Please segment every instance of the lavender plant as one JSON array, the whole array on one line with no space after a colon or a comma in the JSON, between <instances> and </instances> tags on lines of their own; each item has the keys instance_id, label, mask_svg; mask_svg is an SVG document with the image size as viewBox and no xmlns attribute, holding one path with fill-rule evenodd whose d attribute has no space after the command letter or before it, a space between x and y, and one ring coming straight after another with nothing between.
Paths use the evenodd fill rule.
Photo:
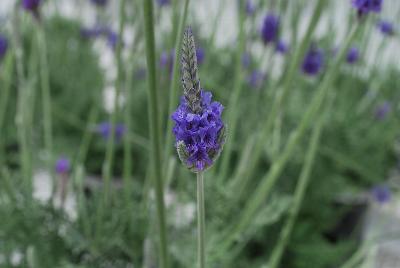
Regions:
<instances>
[{"instance_id":1,"label":"lavender plant","mask_svg":"<svg viewBox=\"0 0 400 268\"><path fill-rule=\"evenodd\" d=\"M172 116L175 123L173 130L176 140L176 146L179 157L183 164L191 171L197 174L197 198L198 220L198 255L199 267L204 268L206 263L205 252L205 220L203 172L212 166L221 153L225 140L225 127L221 117L223 109L223 107L219 102L213 101L211 92L204 91L201 87L198 74L197 59L195 43L191 28L186 29L183 37L181 61L182 83L184 93L179 106Z\"/></svg>"}]
</instances>

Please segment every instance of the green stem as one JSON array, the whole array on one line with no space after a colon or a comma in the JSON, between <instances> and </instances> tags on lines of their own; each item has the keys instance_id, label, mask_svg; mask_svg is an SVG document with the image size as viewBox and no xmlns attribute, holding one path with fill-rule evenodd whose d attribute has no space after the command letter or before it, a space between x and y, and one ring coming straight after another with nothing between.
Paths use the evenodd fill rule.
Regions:
<instances>
[{"instance_id":1,"label":"green stem","mask_svg":"<svg viewBox=\"0 0 400 268\"><path fill-rule=\"evenodd\" d=\"M203 172L199 172L198 174L197 172L197 205L198 239L198 258L199 268L205 268L205 216L204 193L204 179Z\"/></svg>"},{"instance_id":2,"label":"green stem","mask_svg":"<svg viewBox=\"0 0 400 268\"><path fill-rule=\"evenodd\" d=\"M235 78L233 91L230 97L229 104L230 109L229 109L227 121L227 125L229 129L229 138L224 146L224 151L222 155L219 178L225 178L227 174L230 160L232 152L232 148L234 144L236 127L238 120L239 110L238 105L241 93L243 88L242 83L243 70L242 61L242 56L244 52L245 44L244 19L245 21L244 6L244 1L240 0L238 6L239 27L239 31L238 44L235 57Z\"/></svg>"},{"instance_id":3,"label":"green stem","mask_svg":"<svg viewBox=\"0 0 400 268\"><path fill-rule=\"evenodd\" d=\"M157 90L156 81L156 68L154 30L153 1L143 1L144 20L145 32L146 54L148 74L147 76L148 82L148 109L150 132L151 148L152 146L151 156L153 171L152 175L154 177L156 196L156 202L158 215L159 229L159 240L160 267L164 268L168 267L168 253L167 244L166 223L164 201L164 197L162 175L161 150L161 135L160 135L158 119L159 103L156 88Z\"/></svg>"},{"instance_id":4,"label":"green stem","mask_svg":"<svg viewBox=\"0 0 400 268\"><path fill-rule=\"evenodd\" d=\"M49 76L49 72L47 56L47 45L44 26L40 24L38 26L38 46L40 57L40 77L42 93L42 101L44 136L44 144L46 152L46 160L47 168L52 180L52 189L50 201L53 202L56 191L56 179L53 166L53 147L52 124L52 119L51 98Z\"/></svg>"},{"instance_id":5,"label":"green stem","mask_svg":"<svg viewBox=\"0 0 400 268\"><path fill-rule=\"evenodd\" d=\"M123 41L123 35L125 23L125 6L126 0L121 0L120 4L119 15L120 19L119 21L119 25L118 40L116 48L117 75L115 86L115 94L114 101L113 105L114 109L111 115L111 131L110 136L107 141L107 145L104 166L103 166L104 190L104 207L108 204L111 197L110 185L111 181L113 164L115 144L115 134L116 124L119 113L119 100L121 89L123 85L122 70L122 60L121 56Z\"/></svg>"},{"instance_id":6,"label":"green stem","mask_svg":"<svg viewBox=\"0 0 400 268\"><path fill-rule=\"evenodd\" d=\"M5 78L1 77L4 83L2 84L3 90L1 90L0 107L0 129L3 129L3 124L5 120L5 117L8 105L11 85L11 83L13 75L15 59L14 58L14 53L10 52L6 57L2 69L4 65L4 71L1 75ZM0 140L0 166L3 166L3 161L5 160L4 155L4 137L3 140Z\"/></svg>"},{"instance_id":7,"label":"green stem","mask_svg":"<svg viewBox=\"0 0 400 268\"><path fill-rule=\"evenodd\" d=\"M282 153L272 165L269 171L262 179L255 192L247 202L241 216L237 218L240 220L237 225L233 227L233 230L228 234L228 238L224 239L221 249L224 250L230 246L233 241L235 241L238 235L247 228L255 214L265 199L267 199L278 177L279 177L295 149L308 128L319 111L327 93L339 69L340 63L341 63L348 48L354 39L360 28L360 24L359 24L351 30L352 31L345 42L339 54L335 59L333 65L329 66L329 69L313 98L296 130L292 132L286 145Z\"/></svg>"},{"instance_id":8,"label":"green stem","mask_svg":"<svg viewBox=\"0 0 400 268\"><path fill-rule=\"evenodd\" d=\"M359 267L359 264L362 260L365 254L366 254L367 246L363 245L345 262L341 267L342 268L354 268Z\"/></svg>"},{"instance_id":9,"label":"green stem","mask_svg":"<svg viewBox=\"0 0 400 268\"><path fill-rule=\"evenodd\" d=\"M257 165L261 157L264 148L263 144L267 144L270 132L274 122L281 108L289 93L294 81L294 77L298 70L299 63L304 56L306 51L309 46L312 35L316 27L322 12L325 1L323 0L319 0L314 12L306 33L304 37L298 50L297 50L291 63L283 84L282 89L276 91L275 99L273 102L271 110L268 114L268 116L259 135L258 141L257 143L261 145L256 147L252 155L252 159L253 160L249 161L250 165L246 170L246 174L238 174L236 171L233 181L236 181L235 177L251 177L254 172Z\"/></svg>"},{"instance_id":10,"label":"green stem","mask_svg":"<svg viewBox=\"0 0 400 268\"><path fill-rule=\"evenodd\" d=\"M32 196L32 192L33 188L32 183L32 172L31 157L29 147L27 130L29 127L27 124L27 113L26 109L28 106L27 99L28 89L24 69L24 57L19 29L20 20L19 16L20 8L18 1L15 6L12 27L13 25L13 44L15 51L18 88L17 109L15 122L16 122L19 145L21 150L20 157L20 161L22 169L23 181L28 196Z\"/></svg>"},{"instance_id":11,"label":"green stem","mask_svg":"<svg viewBox=\"0 0 400 268\"><path fill-rule=\"evenodd\" d=\"M182 36L187 16L189 4L190 0L185 0L183 11L183 13L180 18L179 27L176 35L175 44L175 56L173 64L173 71L172 76L173 78L170 87L170 91L168 111L168 115L172 114L178 103L177 92L178 92L179 68L178 70L179 64L179 59ZM167 120L167 130L165 139L166 143L164 159L165 163L164 168L164 173L167 168L168 161L172 148L173 138L172 134L173 120Z\"/></svg>"},{"instance_id":12,"label":"green stem","mask_svg":"<svg viewBox=\"0 0 400 268\"><path fill-rule=\"evenodd\" d=\"M84 132L78 151L74 165L76 165L76 166L85 162L88 150L91 140L93 136L92 126L97 122L98 114L98 107L94 104L92 104L91 110L90 110L86 127L84 130Z\"/></svg>"},{"instance_id":13,"label":"green stem","mask_svg":"<svg viewBox=\"0 0 400 268\"><path fill-rule=\"evenodd\" d=\"M273 251L270 259L268 267L270 268L274 268L278 267L283 253L286 246L288 242L303 200L310 179L311 171L315 161L315 157L317 153L320 140L321 134L326 117L323 114L318 120L312 132L310 142L303 167L296 188L292 205L289 211L289 215L285 225L281 231L280 236L278 242ZM331 104L334 100L330 100L328 106L325 111L325 115L330 111Z\"/></svg>"},{"instance_id":14,"label":"green stem","mask_svg":"<svg viewBox=\"0 0 400 268\"><path fill-rule=\"evenodd\" d=\"M113 163L114 157L115 133L117 118L119 114L119 100L122 84L122 61L121 54L123 42L123 34L125 22L125 4L126 0L122 0L120 3L119 16L120 17L119 24L118 39L116 49L117 73L117 78L115 84L115 93L113 105L114 109L110 116L111 132L107 140L107 143L102 173L104 182L103 188L104 192L102 201L99 205L96 217L96 234L95 241L98 241L102 228L102 221L105 211L106 207L110 204L110 200L112 200L111 182Z\"/></svg>"}]
</instances>

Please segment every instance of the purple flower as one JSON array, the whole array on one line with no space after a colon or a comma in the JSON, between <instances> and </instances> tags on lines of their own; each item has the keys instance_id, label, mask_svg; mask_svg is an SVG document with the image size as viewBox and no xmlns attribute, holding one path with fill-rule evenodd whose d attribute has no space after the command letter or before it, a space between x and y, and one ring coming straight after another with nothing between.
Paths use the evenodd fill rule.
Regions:
<instances>
[{"instance_id":1,"label":"purple flower","mask_svg":"<svg viewBox=\"0 0 400 268\"><path fill-rule=\"evenodd\" d=\"M273 14L274 13L268 13L264 19L263 24L261 30L261 34L264 44L268 44L269 43L274 42L277 40L278 36L280 22L279 21L279 17Z\"/></svg>"},{"instance_id":2,"label":"purple flower","mask_svg":"<svg viewBox=\"0 0 400 268\"><path fill-rule=\"evenodd\" d=\"M276 51L277 52L281 54L286 54L289 48L287 44L284 41L280 40L276 43L275 49Z\"/></svg>"},{"instance_id":3,"label":"purple flower","mask_svg":"<svg viewBox=\"0 0 400 268\"><path fill-rule=\"evenodd\" d=\"M242 55L242 63L243 67L248 68L250 66L251 62L251 57L250 53L246 52L245 51Z\"/></svg>"},{"instance_id":4,"label":"purple flower","mask_svg":"<svg viewBox=\"0 0 400 268\"><path fill-rule=\"evenodd\" d=\"M115 50L117 45L119 41L119 37L117 33L111 30L107 33L107 43L110 48L114 50Z\"/></svg>"},{"instance_id":5,"label":"purple flower","mask_svg":"<svg viewBox=\"0 0 400 268\"><path fill-rule=\"evenodd\" d=\"M353 7L357 9L359 15L369 14L367 13L372 12L378 13L380 12L382 8L382 4L383 0L352 0L352 3Z\"/></svg>"},{"instance_id":6,"label":"purple flower","mask_svg":"<svg viewBox=\"0 0 400 268\"><path fill-rule=\"evenodd\" d=\"M170 0L157 0L158 5L161 6L165 6L170 4Z\"/></svg>"},{"instance_id":7,"label":"purple flower","mask_svg":"<svg viewBox=\"0 0 400 268\"><path fill-rule=\"evenodd\" d=\"M380 31L385 35L393 35L394 33L394 29L393 24L387 21L379 21L377 25Z\"/></svg>"},{"instance_id":8,"label":"purple flower","mask_svg":"<svg viewBox=\"0 0 400 268\"><path fill-rule=\"evenodd\" d=\"M347 62L351 64L352 64L358 61L359 57L359 52L358 48L354 47L351 47L348 52L346 58Z\"/></svg>"},{"instance_id":9,"label":"purple flower","mask_svg":"<svg viewBox=\"0 0 400 268\"><path fill-rule=\"evenodd\" d=\"M60 157L56 162L55 166L55 170L57 174L65 174L69 172L70 168L70 163L69 159L62 157Z\"/></svg>"},{"instance_id":10,"label":"purple flower","mask_svg":"<svg viewBox=\"0 0 400 268\"><path fill-rule=\"evenodd\" d=\"M313 44L305 56L305 57L302 64L302 69L304 73L310 75L314 75L318 74L322 67L324 63L324 57L322 49L316 48Z\"/></svg>"},{"instance_id":11,"label":"purple flower","mask_svg":"<svg viewBox=\"0 0 400 268\"><path fill-rule=\"evenodd\" d=\"M106 6L108 2L108 0L91 0L92 3L97 6L102 7Z\"/></svg>"},{"instance_id":12,"label":"purple flower","mask_svg":"<svg viewBox=\"0 0 400 268\"><path fill-rule=\"evenodd\" d=\"M249 16L254 15L255 11L256 11L256 7L252 0L247 0L246 3L245 8L246 12Z\"/></svg>"},{"instance_id":13,"label":"purple flower","mask_svg":"<svg viewBox=\"0 0 400 268\"><path fill-rule=\"evenodd\" d=\"M255 88L259 88L265 80L266 79L266 75L257 70L255 70L247 77L247 81L251 87Z\"/></svg>"},{"instance_id":14,"label":"purple flower","mask_svg":"<svg viewBox=\"0 0 400 268\"><path fill-rule=\"evenodd\" d=\"M38 17L39 16L38 9L41 2L41 0L22 0L22 7L27 11L32 12L32 14L36 17Z\"/></svg>"},{"instance_id":15,"label":"purple flower","mask_svg":"<svg viewBox=\"0 0 400 268\"><path fill-rule=\"evenodd\" d=\"M96 132L100 134L104 139L108 139L110 136L112 127L110 122L101 122L96 128ZM126 130L124 125L120 123L115 125L115 135L117 140L121 140L121 139L125 133Z\"/></svg>"},{"instance_id":16,"label":"purple flower","mask_svg":"<svg viewBox=\"0 0 400 268\"><path fill-rule=\"evenodd\" d=\"M196 52L197 60L198 64L202 64L204 60L205 54L205 52L203 48L199 47L197 49L196 47Z\"/></svg>"},{"instance_id":17,"label":"purple flower","mask_svg":"<svg viewBox=\"0 0 400 268\"><path fill-rule=\"evenodd\" d=\"M378 185L372 188L371 193L375 201L381 204L384 204L391 200L391 192L388 186L386 185Z\"/></svg>"},{"instance_id":18,"label":"purple flower","mask_svg":"<svg viewBox=\"0 0 400 268\"><path fill-rule=\"evenodd\" d=\"M110 30L109 28L105 26L98 25L92 28L82 28L81 31L81 35L82 37L90 39L91 38L96 38L107 34Z\"/></svg>"},{"instance_id":19,"label":"purple flower","mask_svg":"<svg viewBox=\"0 0 400 268\"><path fill-rule=\"evenodd\" d=\"M386 101L384 102L378 106L377 107L375 111L375 118L378 120L384 120L389 112L391 111L391 106L390 102Z\"/></svg>"},{"instance_id":20,"label":"purple flower","mask_svg":"<svg viewBox=\"0 0 400 268\"><path fill-rule=\"evenodd\" d=\"M223 106L218 102L212 100L212 94L209 92L201 90L201 111L195 114L188 105L186 99L182 96L180 104L177 109L172 115L172 119L175 123L173 130L176 140L177 148L182 142L186 149L187 157L185 160L188 167L197 171L202 171L209 167L213 164L213 160L216 155L220 151L222 146L221 135L224 128L224 124L221 117L223 109Z\"/></svg>"},{"instance_id":21,"label":"purple flower","mask_svg":"<svg viewBox=\"0 0 400 268\"><path fill-rule=\"evenodd\" d=\"M174 50L170 50L170 52L164 51L161 53L160 58L160 67L164 69L165 68L167 68L169 72L170 75L172 75L174 59L175 57L175 52Z\"/></svg>"},{"instance_id":22,"label":"purple flower","mask_svg":"<svg viewBox=\"0 0 400 268\"><path fill-rule=\"evenodd\" d=\"M0 35L0 60L4 57L8 49L8 41L6 37L2 35Z\"/></svg>"}]
</instances>

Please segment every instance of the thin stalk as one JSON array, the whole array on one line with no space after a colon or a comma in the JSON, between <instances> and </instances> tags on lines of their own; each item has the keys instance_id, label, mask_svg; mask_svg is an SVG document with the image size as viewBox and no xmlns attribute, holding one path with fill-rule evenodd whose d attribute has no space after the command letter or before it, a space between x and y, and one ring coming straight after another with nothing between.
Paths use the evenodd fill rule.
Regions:
<instances>
[{"instance_id":1,"label":"thin stalk","mask_svg":"<svg viewBox=\"0 0 400 268\"><path fill-rule=\"evenodd\" d=\"M122 70L122 59L121 55L123 42L123 35L125 24L125 6L126 0L122 0L120 3L119 16L120 18L119 23L118 40L116 48L116 56L115 54L117 65L117 77L115 85L114 109L111 115L111 131L110 136L107 141L107 145L104 166L103 166L104 190L104 206L108 204L111 197L110 185L111 181L112 172L114 156L115 138L115 134L116 124L119 113L119 100L121 89L123 85Z\"/></svg>"},{"instance_id":2,"label":"thin stalk","mask_svg":"<svg viewBox=\"0 0 400 268\"><path fill-rule=\"evenodd\" d=\"M197 172L197 214L198 236L198 260L199 268L205 268L205 216L204 193L204 174L203 172L199 172L198 174Z\"/></svg>"},{"instance_id":3,"label":"thin stalk","mask_svg":"<svg viewBox=\"0 0 400 268\"><path fill-rule=\"evenodd\" d=\"M179 70L179 59L181 44L182 36L187 16L189 4L190 0L185 0L183 11L180 18L178 29L175 40L175 52L173 64L172 81L170 85L170 90L168 111L168 115L172 114L178 102L177 95L178 90ZM165 164L163 170L166 171L169 157L172 150L173 137L172 134L173 120L167 120L167 130L165 140L166 145L165 150L164 160Z\"/></svg>"},{"instance_id":4,"label":"thin stalk","mask_svg":"<svg viewBox=\"0 0 400 268\"><path fill-rule=\"evenodd\" d=\"M286 246L288 242L294 225L298 214L302 204L307 187L309 183L311 172L315 161L315 157L317 153L323 127L326 118L323 114L318 120L312 131L310 143L308 149L303 167L298 181L296 187L293 201L290 209L288 218L280 234L277 245L275 246L270 259L268 266L270 268L274 268L278 267L283 253ZM324 110L326 115L330 110L331 104L334 101L330 99L328 107Z\"/></svg>"},{"instance_id":5,"label":"thin stalk","mask_svg":"<svg viewBox=\"0 0 400 268\"><path fill-rule=\"evenodd\" d=\"M18 141L21 150L20 157L20 161L22 169L23 181L28 196L32 197L32 192L33 188L32 183L32 166L28 140L28 134L27 130L29 127L27 124L27 113L26 108L28 107L27 100L28 89L24 69L24 57L20 33L19 31L20 21L19 15L20 9L19 2L17 2L15 6L12 27L13 25L13 46L15 50L17 78L18 86L17 109L15 123L16 121Z\"/></svg>"},{"instance_id":6,"label":"thin stalk","mask_svg":"<svg viewBox=\"0 0 400 268\"><path fill-rule=\"evenodd\" d=\"M1 93L0 104L0 129L3 129L3 122L4 124L9 98L12 78L13 76L14 64L15 62L14 53L10 52L6 57L5 61L4 62L4 71L1 75L5 77L1 77L3 81ZM4 143L4 139L0 141L0 166L3 166L4 156L4 147L3 141Z\"/></svg>"},{"instance_id":7,"label":"thin stalk","mask_svg":"<svg viewBox=\"0 0 400 268\"><path fill-rule=\"evenodd\" d=\"M217 10L216 15L212 24L212 30L207 46L209 48L213 45L214 45L215 38L218 28L218 23L221 21L220 18L224 10L225 2L225 0L220 0L219 3Z\"/></svg>"},{"instance_id":8,"label":"thin stalk","mask_svg":"<svg viewBox=\"0 0 400 268\"><path fill-rule=\"evenodd\" d=\"M90 110L86 127L84 130L84 132L78 151L74 165L78 166L80 164L85 162L88 150L91 140L93 136L92 126L97 122L98 114L98 109L96 105L92 104L91 110Z\"/></svg>"},{"instance_id":9,"label":"thin stalk","mask_svg":"<svg viewBox=\"0 0 400 268\"><path fill-rule=\"evenodd\" d=\"M119 16L120 17L119 24L118 39L116 49L117 73L117 77L115 85L115 94L113 106L114 108L110 116L111 131L110 135L107 140L107 144L104 163L102 172L104 183L103 187L104 191L103 198L102 202L99 205L96 217L96 241L98 241L102 225L102 219L105 213L105 209L109 204L112 199L112 192L110 187L112 174L113 163L114 157L115 133L117 118L119 114L119 99L122 86L123 83L122 78L122 61L121 54L123 42L123 34L125 22L125 4L126 0L122 0L120 3Z\"/></svg>"},{"instance_id":10,"label":"thin stalk","mask_svg":"<svg viewBox=\"0 0 400 268\"><path fill-rule=\"evenodd\" d=\"M293 59L290 64L288 72L285 78L283 86L281 90L277 90L276 93L274 102L272 103L272 107L264 124L259 135L258 141L257 143L261 145L256 147L252 155L252 159L253 160L249 161L250 165L246 171L248 171L244 174L235 173L235 176L246 177L251 177L259 161L262 154L264 148L263 144L267 144L270 132L274 122L281 108L289 93L294 81L294 77L298 70L299 63L304 56L307 49L310 43L311 37L317 25L322 12L325 1L323 0L319 0L312 17L308 26L307 31L298 49L295 54ZM237 179L232 179L235 181Z\"/></svg>"},{"instance_id":11,"label":"thin stalk","mask_svg":"<svg viewBox=\"0 0 400 268\"><path fill-rule=\"evenodd\" d=\"M147 77L148 83L148 109L150 132L151 148L151 162L153 169L152 175L154 179L156 195L156 201L159 226L159 243L160 265L161 268L168 268L168 253L167 244L166 223L164 201L164 197L162 175L161 148L161 134L159 128L158 118L159 110L159 104L157 92L156 77L156 67L154 31L153 5L153 1L143 1L144 20L146 51L146 56L148 73Z\"/></svg>"},{"instance_id":12,"label":"thin stalk","mask_svg":"<svg viewBox=\"0 0 400 268\"><path fill-rule=\"evenodd\" d=\"M255 214L263 202L263 201L267 199L272 189L298 144L311 124L316 115L319 111L327 93L332 83L335 78L345 54L352 41L353 41L360 28L361 28L359 23L352 30L339 53L332 66L330 66L328 71L316 92L297 128L292 133L282 153L272 165L269 171L262 179L255 192L247 202L241 216L238 217L239 221L228 234L228 238L224 239L221 246L221 251L226 250L242 231L246 229L251 222Z\"/></svg>"},{"instance_id":13,"label":"thin stalk","mask_svg":"<svg viewBox=\"0 0 400 268\"><path fill-rule=\"evenodd\" d=\"M50 201L51 203L54 199L56 191L56 178L53 167L53 146L52 123L52 119L51 98L49 76L49 72L47 54L47 44L44 27L41 23L37 26L38 32L38 44L40 63L40 77L42 93L42 99L43 121L44 140L44 144L46 152L46 163L48 171L52 180L52 188Z\"/></svg>"},{"instance_id":14,"label":"thin stalk","mask_svg":"<svg viewBox=\"0 0 400 268\"><path fill-rule=\"evenodd\" d=\"M238 12L239 22L238 20L239 31L238 44L235 57L235 73L234 75L235 79L232 93L230 97L229 104L230 110L228 111L227 124L229 131L229 138L224 146L224 151L222 155L219 178L225 178L227 174L234 143L236 126L238 121L238 117L240 109L238 107L240 96L243 88L242 84L243 76L242 54L243 56L245 45L245 40L244 23L245 19L244 8L244 1L240 0L238 6Z\"/></svg>"}]
</instances>

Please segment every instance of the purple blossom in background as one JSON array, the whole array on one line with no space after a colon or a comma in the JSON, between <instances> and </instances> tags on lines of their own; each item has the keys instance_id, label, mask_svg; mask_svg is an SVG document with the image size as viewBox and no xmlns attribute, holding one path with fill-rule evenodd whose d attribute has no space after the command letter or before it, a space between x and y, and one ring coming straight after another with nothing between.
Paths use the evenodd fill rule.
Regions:
<instances>
[{"instance_id":1,"label":"purple blossom in background","mask_svg":"<svg viewBox=\"0 0 400 268\"><path fill-rule=\"evenodd\" d=\"M270 13L268 14L267 14L263 21L261 32L262 39L265 45L266 44L276 41L278 37L280 21L279 23L279 17L273 14L274 13Z\"/></svg>"},{"instance_id":2,"label":"purple blossom in background","mask_svg":"<svg viewBox=\"0 0 400 268\"><path fill-rule=\"evenodd\" d=\"M108 33L110 30L108 27L99 25L92 28L82 28L81 31L81 36L85 38L94 38L99 37Z\"/></svg>"},{"instance_id":3,"label":"purple blossom in background","mask_svg":"<svg viewBox=\"0 0 400 268\"><path fill-rule=\"evenodd\" d=\"M382 8L382 4L383 0L352 0L352 3L353 7L357 9L358 13L360 16L368 13L371 12L379 13L380 12Z\"/></svg>"},{"instance_id":4,"label":"purple blossom in background","mask_svg":"<svg viewBox=\"0 0 400 268\"><path fill-rule=\"evenodd\" d=\"M379 21L377 25L380 31L385 35L393 35L394 33L394 28L392 23L385 21Z\"/></svg>"},{"instance_id":5,"label":"purple blossom in background","mask_svg":"<svg viewBox=\"0 0 400 268\"><path fill-rule=\"evenodd\" d=\"M246 12L249 16L254 15L255 11L256 11L256 7L252 0L247 0L246 3L245 8Z\"/></svg>"},{"instance_id":6,"label":"purple blossom in background","mask_svg":"<svg viewBox=\"0 0 400 268\"><path fill-rule=\"evenodd\" d=\"M289 49L288 44L281 40L279 40L276 44L275 48L276 52L277 52L281 54L285 54L287 53Z\"/></svg>"},{"instance_id":7,"label":"purple blossom in background","mask_svg":"<svg viewBox=\"0 0 400 268\"><path fill-rule=\"evenodd\" d=\"M197 113L194 113L187 104L186 98L182 97L180 104L176 111L173 113L172 118L175 123L173 130L177 143L183 141L186 147L188 155L186 166L195 168L198 171L202 171L213 164L212 155L220 150L222 145L219 138L219 135L224 126L221 116L222 115L223 107L220 103L212 100L212 94L209 92L201 90L201 111Z\"/></svg>"},{"instance_id":8,"label":"purple blossom in background","mask_svg":"<svg viewBox=\"0 0 400 268\"><path fill-rule=\"evenodd\" d=\"M110 48L114 50L115 50L117 45L119 41L119 37L117 33L113 31L110 30L107 35L107 43Z\"/></svg>"},{"instance_id":9,"label":"purple blossom in background","mask_svg":"<svg viewBox=\"0 0 400 268\"><path fill-rule=\"evenodd\" d=\"M2 35L0 35L0 60L4 57L8 49L8 41L6 37Z\"/></svg>"},{"instance_id":10,"label":"purple blossom in background","mask_svg":"<svg viewBox=\"0 0 400 268\"><path fill-rule=\"evenodd\" d=\"M197 63L200 64L202 64L204 61L205 56L205 52L203 48L199 47L197 48L196 49Z\"/></svg>"},{"instance_id":11,"label":"purple blossom in background","mask_svg":"<svg viewBox=\"0 0 400 268\"><path fill-rule=\"evenodd\" d=\"M302 64L302 71L306 74L310 75L314 75L318 74L322 67L324 63L324 55L322 49L318 48L313 45L312 45L305 56L305 57Z\"/></svg>"},{"instance_id":12,"label":"purple blossom in background","mask_svg":"<svg viewBox=\"0 0 400 268\"><path fill-rule=\"evenodd\" d=\"M65 174L69 172L70 168L70 163L69 159L62 157L60 157L56 162L55 166L55 170L57 174Z\"/></svg>"},{"instance_id":13,"label":"purple blossom in background","mask_svg":"<svg viewBox=\"0 0 400 268\"><path fill-rule=\"evenodd\" d=\"M175 52L174 50L170 50L170 52L164 51L161 53L159 63L160 61L160 67L163 68L168 68L169 73L172 75L174 59L175 57Z\"/></svg>"},{"instance_id":14,"label":"purple blossom in background","mask_svg":"<svg viewBox=\"0 0 400 268\"><path fill-rule=\"evenodd\" d=\"M389 112L390 114L391 109L391 105L390 102L386 101L385 102L381 104L378 106L377 107L375 111L375 118L378 120L384 120L386 117Z\"/></svg>"},{"instance_id":15,"label":"purple blossom in background","mask_svg":"<svg viewBox=\"0 0 400 268\"><path fill-rule=\"evenodd\" d=\"M242 63L243 67L248 68L250 66L251 62L251 57L250 53L246 52L245 51L242 55Z\"/></svg>"},{"instance_id":16,"label":"purple blossom in background","mask_svg":"<svg viewBox=\"0 0 400 268\"><path fill-rule=\"evenodd\" d=\"M346 57L346 61L351 64L352 64L358 61L359 57L359 52L358 48L354 47L351 47L348 52Z\"/></svg>"},{"instance_id":17,"label":"purple blossom in background","mask_svg":"<svg viewBox=\"0 0 400 268\"><path fill-rule=\"evenodd\" d=\"M379 204L384 204L390 201L391 197L391 192L388 186L386 185L379 185L374 187L373 187L371 191L372 196L376 202L381 203Z\"/></svg>"},{"instance_id":18,"label":"purple blossom in background","mask_svg":"<svg viewBox=\"0 0 400 268\"><path fill-rule=\"evenodd\" d=\"M266 79L266 75L261 72L257 70L255 70L247 77L247 81L252 88L259 88L265 80Z\"/></svg>"},{"instance_id":19,"label":"purple blossom in background","mask_svg":"<svg viewBox=\"0 0 400 268\"><path fill-rule=\"evenodd\" d=\"M39 7L41 0L22 0L22 4L23 8L29 11L32 11L37 10L38 6Z\"/></svg>"},{"instance_id":20,"label":"purple blossom in background","mask_svg":"<svg viewBox=\"0 0 400 268\"><path fill-rule=\"evenodd\" d=\"M38 17L38 9L41 2L41 0L22 0L22 6L25 10L33 13L35 17Z\"/></svg>"},{"instance_id":21,"label":"purple blossom in background","mask_svg":"<svg viewBox=\"0 0 400 268\"><path fill-rule=\"evenodd\" d=\"M97 6L102 7L106 6L108 2L108 0L90 0L93 4Z\"/></svg>"},{"instance_id":22,"label":"purple blossom in background","mask_svg":"<svg viewBox=\"0 0 400 268\"><path fill-rule=\"evenodd\" d=\"M91 2L95 5L100 6L98 7L103 7L107 5L108 1L109 0L91 0Z\"/></svg>"},{"instance_id":23,"label":"purple blossom in background","mask_svg":"<svg viewBox=\"0 0 400 268\"><path fill-rule=\"evenodd\" d=\"M170 0L157 0L158 5L161 6L165 6L170 4Z\"/></svg>"},{"instance_id":24,"label":"purple blossom in background","mask_svg":"<svg viewBox=\"0 0 400 268\"><path fill-rule=\"evenodd\" d=\"M108 139L111 135L111 130L112 128L111 123L107 122L101 122L96 128L96 132L100 134L104 139ZM121 140L126 131L126 129L124 125L120 123L115 125L115 135L117 140Z\"/></svg>"}]
</instances>

